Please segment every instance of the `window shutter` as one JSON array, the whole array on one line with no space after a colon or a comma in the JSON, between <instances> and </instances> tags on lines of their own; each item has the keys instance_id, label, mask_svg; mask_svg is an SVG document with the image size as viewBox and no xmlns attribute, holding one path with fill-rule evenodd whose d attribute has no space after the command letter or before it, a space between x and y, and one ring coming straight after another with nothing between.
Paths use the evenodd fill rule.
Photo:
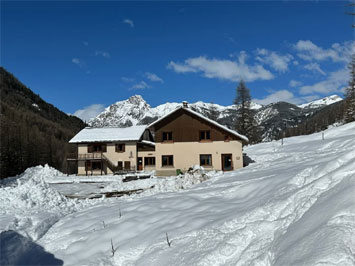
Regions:
<instances>
[{"instance_id":1,"label":"window shutter","mask_svg":"<svg viewBox=\"0 0 355 266\"><path fill-rule=\"evenodd\" d=\"M122 144L122 152L125 152L125 144Z\"/></svg>"},{"instance_id":2,"label":"window shutter","mask_svg":"<svg viewBox=\"0 0 355 266\"><path fill-rule=\"evenodd\" d=\"M119 152L118 145L119 144L115 144L115 152Z\"/></svg>"}]
</instances>

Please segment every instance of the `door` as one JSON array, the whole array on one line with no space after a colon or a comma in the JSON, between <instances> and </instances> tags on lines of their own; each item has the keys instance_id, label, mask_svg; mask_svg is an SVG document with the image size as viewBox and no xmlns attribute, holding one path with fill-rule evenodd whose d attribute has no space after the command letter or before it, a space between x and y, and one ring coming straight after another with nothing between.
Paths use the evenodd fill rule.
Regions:
<instances>
[{"instance_id":1,"label":"door","mask_svg":"<svg viewBox=\"0 0 355 266\"><path fill-rule=\"evenodd\" d=\"M138 171L142 171L143 169L143 164L142 157L138 157Z\"/></svg>"},{"instance_id":2,"label":"door","mask_svg":"<svg viewBox=\"0 0 355 266\"><path fill-rule=\"evenodd\" d=\"M221 155L222 159L222 170L225 171L229 171L233 170L232 155L233 154L223 154Z\"/></svg>"}]
</instances>

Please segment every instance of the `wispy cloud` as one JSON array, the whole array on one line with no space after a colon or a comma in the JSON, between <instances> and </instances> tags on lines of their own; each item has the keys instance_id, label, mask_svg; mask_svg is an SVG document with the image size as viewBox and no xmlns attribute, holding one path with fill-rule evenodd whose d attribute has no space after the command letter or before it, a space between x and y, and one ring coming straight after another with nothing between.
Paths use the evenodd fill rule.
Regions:
<instances>
[{"instance_id":1,"label":"wispy cloud","mask_svg":"<svg viewBox=\"0 0 355 266\"><path fill-rule=\"evenodd\" d=\"M287 54L283 55L276 52L265 49L260 49L259 47L256 51L257 56L256 59L257 60L262 63L266 64L273 68L275 70L281 72L285 72L288 70L288 66L291 61L292 61L293 57L291 54Z\"/></svg>"},{"instance_id":2,"label":"wispy cloud","mask_svg":"<svg viewBox=\"0 0 355 266\"><path fill-rule=\"evenodd\" d=\"M121 22L123 23L127 23L126 24L130 25L130 27L134 28L134 22L130 19L125 19Z\"/></svg>"},{"instance_id":3,"label":"wispy cloud","mask_svg":"<svg viewBox=\"0 0 355 266\"><path fill-rule=\"evenodd\" d=\"M101 51L95 51L95 56L101 56L108 59L111 57L109 52Z\"/></svg>"},{"instance_id":4,"label":"wispy cloud","mask_svg":"<svg viewBox=\"0 0 355 266\"><path fill-rule=\"evenodd\" d=\"M253 101L258 103L260 104L264 104L264 105L276 102L283 101L284 101L296 104L303 103L301 102L305 101L295 96L292 92L285 90L280 90L267 95L265 98L261 99L253 99Z\"/></svg>"},{"instance_id":5,"label":"wispy cloud","mask_svg":"<svg viewBox=\"0 0 355 266\"><path fill-rule=\"evenodd\" d=\"M136 80L134 78L122 77L121 76L121 80L128 83L129 82L133 82Z\"/></svg>"},{"instance_id":6,"label":"wispy cloud","mask_svg":"<svg viewBox=\"0 0 355 266\"><path fill-rule=\"evenodd\" d=\"M104 105L100 104L92 104L92 105L85 107L74 112L74 115L78 117L84 121L88 121L93 118L97 116L99 114L105 109Z\"/></svg>"},{"instance_id":7,"label":"wispy cloud","mask_svg":"<svg viewBox=\"0 0 355 266\"><path fill-rule=\"evenodd\" d=\"M294 49L298 52L297 55L304 60L309 61L318 61L331 60L334 62L349 62L351 58L351 55L354 51L354 41L347 41L341 44L339 43L335 43L331 45L331 48L326 49L316 45L312 41L308 40L300 40L294 45Z\"/></svg>"},{"instance_id":8,"label":"wispy cloud","mask_svg":"<svg viewBox=\"0 0 355 266\"><path fill-rule=\"evenodd\" d=\"M83 41L83 45L86 46L90 45L89 44L87 41Z\"/></svg>"},{"instance_id":9,"label":"wispy cloud","mask_svg":"<svg viewBox=\"0 0 355 266\"><path fill-rule=\"evenodd\" d=\"M317 93L326 94L339 92L343 92L344 89L349 79L349 73L347 68L345 65L345 67L339 70L330 73L327 77L327 78L319 82L314 83L313 85L309 85L303 86L300 89L300 93L304 95L306 94Z\"/></svg>"},{"instance_id":10,"label":"wispy cloud","mask_svg":"<svg viewBox=\"0 0 355 266\"><path fill-rule=\"evenodd\" d=\"M289 86L292 87L298 87L302 85L303 83L300 81L292 80L289 82Z\"/></svg>"},{"instance_id":11,"label":"wispy cloud","mask_svg":"<svg viewBox=\"0 0 355 266\"><path fill-rule=\"evenodd\" d=\"M314 63L311 63L304 65L304 68L311 71L318 73L322 74L320 75L325 75L327 74L323 71L318 63L312 62Z\"/></svg>"},{"instance_id":12,"label":"wispy cloud","mask_svg":"<svg viewBox=\"0 0 355 266\"><path fill-rule=\"evenodd\" d=\"M140 90L150 88L152 87L149 85L144 81L141 81L131 86L129 90Z\"/></svg>"},{"instance_id":13,"label":"wispy cloud","mask_svg":"<svg viewBox=\"0 0 355 266\"><path fill-rule=\"evenodd\" d=\"M146 78L153 82L157 82L164 83L163 79L158 76L155 74L150 72L146 72L144 75Z\"/></svg>"},{"instance_id":14,"label":"wispy cloud","mask_svg":"<svg viewBox=\"0 0 355 266\"><path fill-rule=\"evenodd\" d=\"M81 68L82 68L86 67L86 64L84 60L77 58L72 58L72 63L73 63Z\"/></svg>"},{"instance_id":15,"label":"wispy cloud","mask_svg":"<svg viewBox=\"0 0 355 266\"><path fill-rule=\"evenodd\" d=\"M265 80L269 80L274 78L273 74L269 71L265 69L262 65L248 65L246 62L246 58L247 56L245 52L241 52L238 57L237 61L226 60L213 58L214 59L210 59L205 56L196 57L187 59L182 63L178 63L171 61L166 67L178 73L202 73L203 76L207 78L215 78L223 80L234 81L238 81L243 78L246 81Z\"/></svg>"}]
</instances>

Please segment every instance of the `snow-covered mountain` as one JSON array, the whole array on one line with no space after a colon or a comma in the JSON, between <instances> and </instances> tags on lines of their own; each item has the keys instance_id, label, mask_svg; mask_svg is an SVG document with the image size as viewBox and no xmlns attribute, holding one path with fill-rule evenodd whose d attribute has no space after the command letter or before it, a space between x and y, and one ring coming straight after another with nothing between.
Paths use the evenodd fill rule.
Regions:
<instances>
[{"instance_id":1,"label":"snow-covered mountain","mask_svg":"<svg viewBox=\"0 0 355 266\"><path fill-rule=\"evenodd\" d=\"M298 107L303 108L318 108L322 107L338 102L342 100L342 98L337 95L332 95L318 100L312 101L311 102L299 105L298 106Z\"/></svg>"},{"instance_id":2,"label":"snow-covered mountain","mask_svg":"<svg viewBox=\"0 0 355 266\"><path fill-rule=\"evenodd\" d=\"M124 101L119 101L111 105L96 117L89 121L89 125L94 127L111 126L129 126L143 124L147 124L167 114L182 105L175 102L162 104L156 107L152 107L139 95L135 95ZM234 105L226 106L198 101L198 102L189 104L189 107L201 113L210 117L215 115L214 119L222 119L229 116L235 112L236 106ZM262 109L262 105L253 102L250 107L254 110Z\"/></svg>"},{"instance_id":3,"label":"snow-covered mountain","mask_svg":"<svg viewBox=\"0 0 355 266\"><path fill-rule=\"evenodd\" d=\"M302 122L315 112L326 106L341 100L339 96L333 95L322 99L298 106L296 105L284 102L273 103L265 106L252 102L250 107L255 111L257 121L263 130L263 140L271 140L278 136L280 132L288 126L293 126ZM140 95L135 95L126 100L116 102L108 107L96 117L89 121L89 125L94 127L113 126L127 127L134 125L145 125L149 124L179 107L182 103L170 102L152 108ZM234 128L236 121L237 106L233 105L225 106L199 101L197 102L188 104L190 108L230 128Z\"/></svg>"}]
</instances>

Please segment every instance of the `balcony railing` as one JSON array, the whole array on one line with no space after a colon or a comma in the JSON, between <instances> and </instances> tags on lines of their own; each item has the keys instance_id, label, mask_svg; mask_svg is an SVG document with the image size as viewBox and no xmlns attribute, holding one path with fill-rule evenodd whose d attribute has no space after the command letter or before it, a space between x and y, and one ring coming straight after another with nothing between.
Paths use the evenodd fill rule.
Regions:
<instances>
[{"instance_id":1,"label":"balcony railing","mask_svg":"<svg viewBox=\"0 0 355 266\"><path fill-rule=\"evenodd\" d=\"M87 153L83 154L68 154L67 157L68 160L86 160L101 159L105 159L102 153Z\"/></svg>"}]
</instances>

